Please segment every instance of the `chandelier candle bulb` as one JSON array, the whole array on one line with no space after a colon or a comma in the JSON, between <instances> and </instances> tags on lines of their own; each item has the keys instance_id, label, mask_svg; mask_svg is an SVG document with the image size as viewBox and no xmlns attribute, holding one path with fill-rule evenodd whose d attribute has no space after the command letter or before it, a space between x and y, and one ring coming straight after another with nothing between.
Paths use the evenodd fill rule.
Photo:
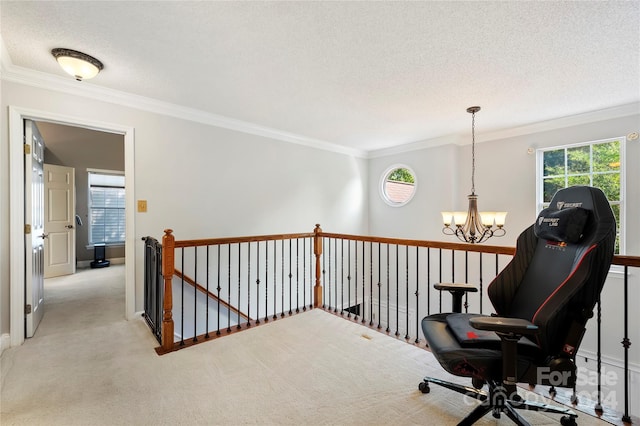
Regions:
<instances>
[{"instance_id":1,"label":"chandelier candle bulb","mask_svg":"<svg viewBox=\"0 0 640 426\"><path fill-rule=\"evenodd\" d=\"M504 226L506 219L507 212L496 212L495 215L495 219L496 225L498 228L502 228Z\"/></svg>"},{"instance_id":2,"label":"chandelier candle bulb","mask_svg":"<svg viewBox=\"0 0 640 426\"><path fill-rule=\"evenodd\" d=\"M453 218L454 222L457 227L463 227L467 219L467 212L459 211L457 212L453 212Z\"/></svg>"},{"instance_id":3,"label":"chandelier candle bulb","mask_svg":"<svg viewBox=\"0 0 640 426\"><path fill-rule=\"evenodd\" d=\"M448 227L449 226L452 224L453 216L453 212L447 211L446 211L441 212L441 213L444 225Z\"/></svg>"},{"instance_id":4,"label":"chandelier candle bulb","mask_svg":"<svg viewBox=\"0 0 640 426\"><path fill-rule=\"evenodd\" d=\"M481 221L484 226L490 228L494 226L494 222L496 217L497 212L480 212Z\"/></svg>"}]
</instances>

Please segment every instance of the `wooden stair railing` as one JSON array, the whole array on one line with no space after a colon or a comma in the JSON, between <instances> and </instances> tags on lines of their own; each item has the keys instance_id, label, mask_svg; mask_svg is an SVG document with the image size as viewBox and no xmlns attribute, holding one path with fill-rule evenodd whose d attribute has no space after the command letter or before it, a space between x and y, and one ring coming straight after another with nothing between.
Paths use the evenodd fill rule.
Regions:
<instances>
[{"instance_id":1,"label":"wooden stair railing","mask_svg":"<svg viewBox=\"0 0 640 426\"><path fill-rule=\"evenodd\" d=\"M162 241L163 250L162 265L162 271L164 282L164 294L162 320L162 351L173 351L174 323L172 313L173 306L172 283L172 277L177 273L182 273L175 268L175 250L179 248L216 245L234 244L303 238L313 238L312 248L315 259L312 306L316 308L323 306L323 285L322 280L324 271L322 263L323 249L323 238L413 247L430 248L444 250L511 256L515 251L514 247L493 246L406 239L354 235L323 232L318 223L312 233L284 234L258 236L206 239L176 241L172 229L166 229ZM617 265L636 267L640 266L640 258L636 256L615 256L613 263Z\"/></svg>"},{"instance_id":2,"label":"wooden stair railing","mask_svg":"<svg viewBox=\"0 0 640 426\"><path fill-rule=\"evenodd\" d=\"M325 284L326 274L330 272L323 263L327 258L331 262L331 240L344 241L384 245L423 248L455 252L473 252L481 254L491 254L496 256L495 269L498 274L498 256L513 256L515 247L507 247L417 240L353 235L324 232L318 223L312 233L286 234L242 237L176 241L172 229L166 229L162 241L162 277L164 281L164 298L162 302L161 346L157 352L164 353L175 350L174 333L172 279L175 274L183 274L175 268L175 250L180 248L217 245L224 245L273 241L281 240L307 239L307 244L311 240L312 255L315 259L315 267L311 268L313 289L311 293L312 302L310 307L326 309L323 299L323 291L331 291L323 287L332 281L330 276ZM628 418L629 406L628 381L630 340L628 318L629 303L628 290L630 274L628 268L640 268L640 257L615 255L612 264L622 267L624 295L623 306L624 323L623 332L623 368L625 375L624 409L625 413L624 419ZM597 323L599 341L600 338L600 306L598 305ZM206 290L197 284L195 279L187 279L200 291ZM598 346L598 370L601 355ZM456 265L451 265L451 276L454 272ZM279 278L285 280L284 270ZM247 311L247 323L251 322ZM482 311L482 302L480 298L480 311ZM450 260L455 261L453 253ZM328 249L328 255L322 252ZM287 277L291 280L291 271ZM335 249L333 255L338 255ZM352 280L349 275L346 280ZM482 290L482 280L479 286ZM260 323L257 318L255 323ZM376 327L380 330L380 324ZM370 245L369 251L373 250ZM361 262L360 267L364 268ZM372 322L368 325L373 326Z\"/></svg>"},{"instance_id":3,"label":"wooden stair railing","mask_svg":"<svg viewBox=\"0 0 640 426\"><path fill-rule=\"evenodd\" d=\"M235 314L238 315L248 322L252 320L248 314L242 312L240 308L232 305L223 300L218 298L218 296L213 293L200 284L196 282L196 280L184 274L179 269L174 269L174 276L182 280L187 284L193 287L197 291L201 292L209 298L215 300L213 301L219 302L221 306L229 310Z\"/></svg>"},{"instance_id":4,"label":"wooden stair railing","mask_svg":"<svg viewBox=\"0 0 640 426\"><path fill-rule=\"evenodd\" d=\"M282 234L259 236L188 240L176 241L172 229L166 229L163 238L163 250L162 271L164 282L164 291L162 331L162 343L159 351L163 353L175 350L174 335L172 280L174 275L182 272L175 269L175 250L180 248L248 243L257 242L302 239L313 238L313 250L315 258L315 284L313 288L313 307L321 306L322 302L321 270L322 242L320 225L317 225L313 233ZM249 317L248 313L240 315Z\"/></svg>"},{"instance_id":5,"label":"wooden stair railing","mask_svg":"<svg viewBox=\"0 0 640 426\"><path fill-rule=\"evenodd\" d=\"M165 229L165 233L162 240L163 249L162 270L164 281L163 321L162 322L162 349L167 352L171 351L173 347L174 329L174 323L172 315L173 304L172 289L172 281L174 273L175 249L175 239L173 235L173 230L169 229Z\"/></svg>"}]
</instances>

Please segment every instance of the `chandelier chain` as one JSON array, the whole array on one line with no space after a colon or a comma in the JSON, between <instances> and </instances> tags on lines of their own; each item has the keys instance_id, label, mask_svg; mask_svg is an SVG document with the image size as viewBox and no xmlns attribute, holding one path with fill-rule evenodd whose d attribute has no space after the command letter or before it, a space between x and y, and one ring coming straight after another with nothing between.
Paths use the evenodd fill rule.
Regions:
<instances>
[{"instance_id":1,"label":"chandelier chain","mask_svg":"<svg viewBox=\"0 0 640 426\"><path fill-rule=\"evenodd\" d=\"M473 194L475 194L475 112L472 112L472 174L471 179L472 183L471 192Z\"/></svg>"}]
</instances>

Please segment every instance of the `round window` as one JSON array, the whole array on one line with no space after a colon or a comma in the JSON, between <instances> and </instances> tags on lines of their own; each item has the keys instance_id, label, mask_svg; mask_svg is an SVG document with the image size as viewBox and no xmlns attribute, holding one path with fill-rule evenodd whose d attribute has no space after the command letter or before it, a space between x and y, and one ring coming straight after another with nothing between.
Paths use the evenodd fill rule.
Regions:
<instances>
[{"instance_id":1,"label":"round window","mask_svg":"<svg viewBox=\"0 0 640 426\"><path fill-rule=\"evenodd\" d=\"M382 176L380 188L382 198L388 205L396 207L402 206L408 203L414 196L416 189L417 181L416 176L413 170L407 166L403 165L394 165L386 170Z\"/></svg>"}]
</instances>

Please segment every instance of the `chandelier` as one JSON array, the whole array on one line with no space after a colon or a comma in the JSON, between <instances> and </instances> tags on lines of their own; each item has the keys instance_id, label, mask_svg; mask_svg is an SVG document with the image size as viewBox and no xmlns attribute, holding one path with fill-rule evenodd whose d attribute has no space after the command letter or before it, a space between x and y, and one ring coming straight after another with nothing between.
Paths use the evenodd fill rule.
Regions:
<instances>
[{"instance_id":1,"label":"chandelier","mask_svg":"<svg viewBox=\"0 0 640 426\"><path fill-rule=\"evenodd\" d=\"M441 211L444 225L443 233L447 235L454 235L462 241L473 244L477 243L481 243L494 236L500 237L506 234L504 227L507 212L478 212L477 201L478 197L475 193L475 113L482 109L478 106L467 107L467 112L472 114L472 162L471 185L471 193L468 197L469 203L467 212L461 211L452 212L448 211Z\"/></svg>"}]
</instances>

